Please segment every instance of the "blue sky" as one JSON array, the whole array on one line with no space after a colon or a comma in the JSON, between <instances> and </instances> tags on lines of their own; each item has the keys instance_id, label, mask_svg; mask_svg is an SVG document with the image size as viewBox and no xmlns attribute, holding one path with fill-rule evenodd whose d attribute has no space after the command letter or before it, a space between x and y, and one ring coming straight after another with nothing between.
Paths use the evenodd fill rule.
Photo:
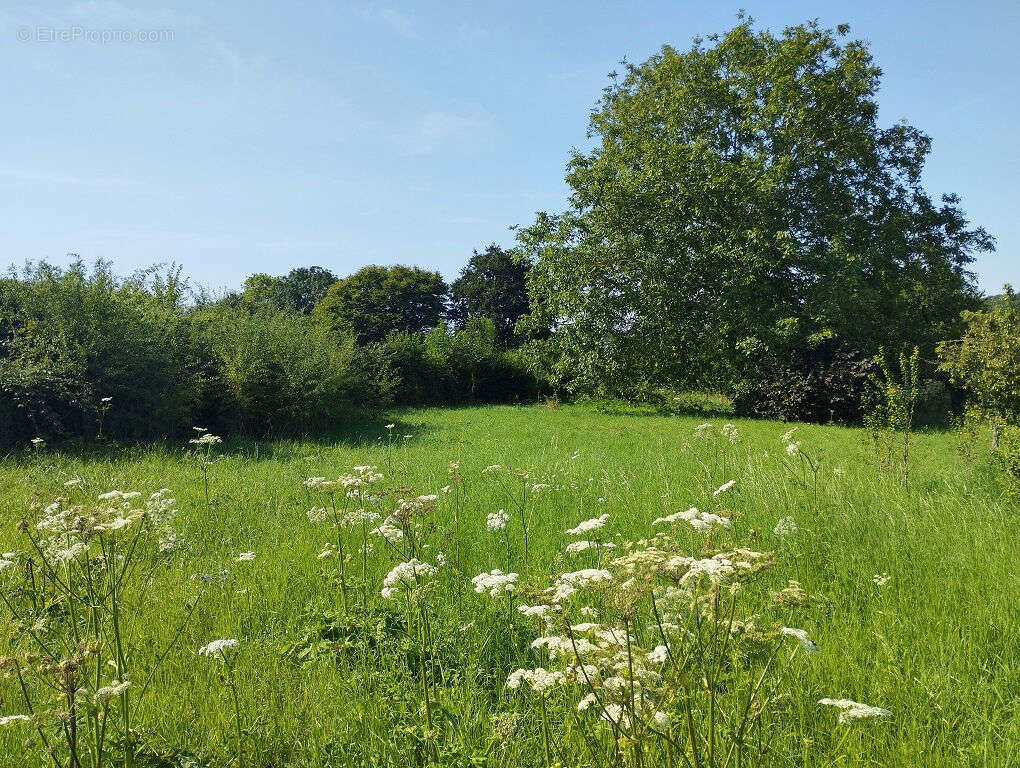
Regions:
<instances>
[{"instance_id":1,"label":"blue sky","mask_svg":"<svg viewBox=\"0 0 1020 768\"><path fill-rule=\"evenodd\" d=\"M319 264L344 275L368 263L413 263L454 276L476 247L512 241L509 225L530 223L535 210L559 210L566 195L562 172L571 146L584 144L587 114L620 58L641 61L667 42L685 48L694 35L726 30L742 5L763 25L777 28L816 17L829 26L848 21L855 36L868 40L884 73L880 120L887 124L903 117L935 137L926 179L930 192L959 192L969 216L998 238L998 253L982 257L976 266L981 287L993 293L1006 281L1020 285L1020 142L1019 3L1014 0L963 2L713 2L518 2L318 3L204 2L136 3L88 0L68 3L5 3L0 12L0 266L41 258L65 264L67 252L111 260L121 274L158 262L176 261L198 282L212 288L236 287L252 272L282 273L297 265Z\"/></svg>"}]
</instances>

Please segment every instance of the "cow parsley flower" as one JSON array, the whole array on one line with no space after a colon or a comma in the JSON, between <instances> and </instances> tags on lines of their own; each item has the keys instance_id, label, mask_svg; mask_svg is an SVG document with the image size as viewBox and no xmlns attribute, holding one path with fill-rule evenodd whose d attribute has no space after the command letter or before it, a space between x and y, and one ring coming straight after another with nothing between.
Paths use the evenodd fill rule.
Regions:
<instances>
[{"instance_id":1,"label":"cow parsley flower","mask_svg":"<svg viewBox=\"0 0 1020 768\"><path fill-rule=\"evenodd\" d=\"M577 590L592 584L614 580L610 570L590 568L565 573L559 575L553 587L547 590L551 596L552 601L557 603L568 599L575 594Z\"/></svg>"},{"instance_id":2,"label":"cow parsley flower","mask_svg":"<svg viewBox=\"0 0 1020 768\"><path fill-rule=\"evenodd\" d=\"M496 512L488 514L486 521L486 527L491 532L503 531L510 519L510 515L501 509Z\"/></svg>"},{"instance_id":3,"label":"cow parsley flower","mask_svg":"<svg viewBox=\"0 0 1020 768\"><path fill-rule=\"evenodd\" d=\"M566 546L565 552L569 555L574 555L592 549L614 550L617 546L611 542L601 543L593 541L583 540L572 542Z\"/></svg>"},{"instance_id":4,"label":"cow parsley flower","mask_svg":"<svg viewBox=\"0 0 1020 768\"><path fill-rule=\"evenodd\" d=\"M774 534L781 537L785 537L797 533L798 527L794 519L790 516L787 516L780 519L775 526L773 530Z\"/></svg>"},{"instance_id":5,"label":"cow parsley flower","mask_svg":"<svg viewBox=\"0 0 1020 768\"><path fill-rule=\"evenodd\" d=\"M734 487L736 483L736 480L730 480L718 488L713 492L713 496L718 497L718 496Z\"/></svg>"},{"instance_id":6,"label":"cow parsley flower","mask_svg":"<svg viewBox=\"0 0 1020 768\"><path fill-rule=\"evenodd\" d=\"M203 656L214 657L221 656L228 649L232 649L238 647L238 641L235 639L220 639L213 641L199 649L198 653Z\"/></svg>"},{"instance_id":7,"label":"cow parsley flower","mask_svg":"<svg viewBox=\"0 0 1020 768\"><path fill-rule=\"evenodd\" d=\"M568 535L576 536L585 534L596 530L603 529L609 518L608 512L597 517L582 522L575 527L566 531Z\"/></svg>"},{"instance_id":8,"label":"cow parsley flower","mask_svg":"<svg viewBox=\"0 0 1020 768\"><path fill-rule=\"evenodd\" d=\"M812 654L818 651L819 646L809 639L807 631L802 629L787 627L780 628L780 634L786 636L795 638L807 653Z\"/></svg>"},{"instance_id":9,"label":"cow parsley flower","mask_svg":"<svg viewBox=\"0 0 1020 768\"><path fill-rule=\"evenodd\" d=\"M533 669L519 669L509 674L506 683L506 687L512 690L518 690L524 682L536 693L543 694L548 690L565 682L565 677L562 672L552 671L540 667Z\"/></svg>"},{"instance_id":10,"label":"cow parsley flower","mask_svg":"<svg viewBox=\"0 0 1020 768\"><path fill-rule=\"evenodd\" d=\"M239 554L238 561L243 562L249 562L255 560L256 554L252 551L246 551Z\"/></svg>"},{"instance_id":11,"label":"cow parsley flower","mask_svg":"<svg viewBox=\"0 0 1020 768\"><path fill-rule=\"evenodd\" d=\"M490 596L494 598L504 593L511 593L515 591L519 575L515 573L505 573L498 569L494 569L487 573L481 573L471 579L475 592L482 593L488 592Z\"/></svg>"},{"instance_id":12,"label":"cow parsley flower","mask_svg":"<svg viewBox=\"0 0 1020 768\"><path fill-rule=\"evenodd\" d=\"M876 586L880 587L884 587L891 580L891 576L887 573L883 572L882 574L876 574L873 578L873 582Z\"/></svg>"},{"instance_id":13,"label":"cow parsley flower","mask_svg":"<svg viewBox=\"0 0 1020 768\"><path fill-rule=\"evenodd\" d=\"M518 606L517 611L527 617L534 617L543 618L549 614L551 607L547 605L541 605L531 606L522 604Z\"/></svg>"},{"instance_id":14,"label":"cow parsley flower","mask_svg":"<svg viewBox=\"0 0 1020 768\"><path fill-rule=\"evenodd\" d=\"M888 710L847 699L840 699L822 698L818 703L824 706L833 706L840 710L839 723L845 723L857 720L892 716L892 713Z\"/></svg>"},{"instance_id":15,"label":"cow parsley flower","mask_svg":"<svg viewBox=\"0 0 1020 768\"><path fill-rule=\"evenodd\" d=\"M401 528L397 527L388 521L385 521L369 533L380 536L392 544L396 544L403 540L404 536L404 532Z\"/></svg>"},{"instance_id":16,"label":"cow parsley flower","mask_svg":"<svg viewBox=\"0 0 1020 768\"><path fill-rule=\"evenodd\" d=\"M658 645L653 650L648 653L647 658L648 662L654 664L664 664L668 659L669 654L667 645Z\"/></svg>"},{"instance_id":17,"label":"cow parsley flower","mask_svg":"<svg viewBox=\"0 0 1020 768\"><path fill-rule=\"evenodd\" d=\"M384 579L381 594L384 598L391 599L397 597L401 591L415 588L420 582L436 573L437 569L430 564L422 562L415 557L408 561L400 563L389 572Z\"/></svg>"},{"instance_id":18,"label":"cow parsley flower","mask_svg":"<svg viewBox=\"0 0 1020 768\"><path fill-rule=\"evenodd\" d=\"M131 685L130 680L125 680L120 682L116 682L110 685L99 688L95 693L93 697L95 703L100 704L111 700L123 694Z\"/></svg>"},{"instance_id":19,"label":"cow parsley flower","mask_svg":"<svg viewBox=\"0 0 1020 768\"><path fill-rule=\"evenodd\" d=\"M5 727L16 723L25 722L31 722L31 716L20 714L14 714L16 715L0 716L0 727Z\"/></svg>"},{"instance_id":20,"label":"cow parsley flower","mask_svg":"<svg viewBox=\"0 0 1020 768\"><path fill-rule=\"evenodd\" d=\"M202 447L210 447L222 443L222 438L219 437L210 433L206 433L197 438L189 440L189 443Z\"/></svg>"}]
</instances>

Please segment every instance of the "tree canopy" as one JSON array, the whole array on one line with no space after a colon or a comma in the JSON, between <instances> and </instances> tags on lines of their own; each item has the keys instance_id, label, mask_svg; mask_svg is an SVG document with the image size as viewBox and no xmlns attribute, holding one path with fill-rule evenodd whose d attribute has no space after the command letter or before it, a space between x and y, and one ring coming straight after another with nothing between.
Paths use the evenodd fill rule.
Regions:
<instances>
[{"instance_id":1,"label":"tree canopy","mask_svg":"<svg viewBox=\"0 0 1020 768\"><path fill-rule=\"evenodd\" d=\"M274 309L290 309L304 313L310 313L315 306L324 296L329 287L339 279L330 270L315 266L292 269L286 276L273 276L263 273L256 273L246 279L240 299L241 304L251 309L265 308Z\"/></svg>"},{"instance_id":2,"label":"tree canopy","mask_svg":"<svg viewBox=\"0 0 1020 768\"><path fill-rule=\"evenodd\" d=\"M522 339L515 331L517 320L529 310L529 296L527 286L527 275L531 265L527 261L516 259L513 253L492 244L481 252L476 250L467 265L462 269L459 277L451 285L451 306L449 312L450 318L460 327L472 318L488 318L494 324L496 345L506 347L518 346Z\"/></svg>"},{"instance_id":3,"label":"tree canopy","mask_svg":"<svg viewBox=\"0 0 1020 768\"><path fill-rule=\"evenodd\" d=\"M578 389L617 390L666 385L711 385L727 387L800 349L826 344L873 353L881 345L917 344L927 351L953 332L961 311L975 305L976 295L968 269L975 252L992 249L993 239L981 228L971 228L953 194L934 202L920 183L932 139L906 122L880 127L875 97L882 74L862 41L843 41L849 29L827 30L812 22L773 34L742 18L734 29L680 51L668 46L640 65L625 64L622 76L615 75L589 119L594 149L574 152L568 166L569 206L559 215L540 213L533 225L519 232L521 250L537 260L529 276L533 321L554 326L556 375Z\"/></svg>"},{"instance_id":4,"label":"tree canopy","mask_svg":"<svg viewBox=\"0 0 1020 768\"><path fill-rule=\"evenodd\" d=\"M439 273L401 265L386 267L373 265L365 267L348 277L333 284L315 308L315 314L329 322L336 329L351 330L359 343L382 341L391 332L418 332L434 328L444 316L448 287Z\"/></svg>"}]
</instances>

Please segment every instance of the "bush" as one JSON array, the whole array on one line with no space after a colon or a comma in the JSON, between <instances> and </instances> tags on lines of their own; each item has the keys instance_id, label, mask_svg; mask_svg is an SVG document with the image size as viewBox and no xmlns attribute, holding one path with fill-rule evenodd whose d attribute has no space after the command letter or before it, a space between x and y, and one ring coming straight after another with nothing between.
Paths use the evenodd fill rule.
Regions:
<instances>
[{"instance_id":1,"label":"bush","mask_svg":"<svg viewBox=\"0 0 1020 768\"><path fill-rule=\"evenodd\" d=\"M293 311L260 311L253 313L244 310L221 307L196 311L193 320L211 355L212 386L205 399L204 420L219 430L247 432L257 434L294 434L327 429L349 418L354 410L379 403L380 383L357 367L358 353L351 335L334 333L318 320Z\"/></svg>"},{"instance_id":2,"label":"bush","mask_svg":"<svg viewBox=\"0 0 1020 768\"><path fill-rule=\"evenodd\" d=\"M788 421L858 423L863 417L863 402L871 379L877 370L873 357L859 351L825 346L820 348L796 350L787 363L762 367L755 376L739 383L735 389L733 404L737 415Z\"/></svg>"},{"instance_id":3,"label":"bush","mask_svg":"<svg viewBox=\"0 0 1020 768\"><path fill-rule=\"evenodd\" d=\"M393 390L396 402L403 405L472 402L505 402L535 399L541 390L522 353L500 349L496 344L494 324L487 318L472 318L459 330L452 332L442 323L427 333L393 333L378 348L398 382Z\"/></svg>"},{"instance_id":4,"label":"bush","mask_svg":"<svg viewBox=\"0 0 1020 768\"><path fill-rule=\"evenodd\" d=\"M99 263L90 271L78 262L65 271L46 264L26 267L22 274L0 281L0 387L6 403L0 407L0 431L7 440L21 440L30 432L51 436L93 437L98 431L102 398L113 398L106 428L109 433L128 438L146 438L169 434L188 424L199 405L203 387L200 350L195 347L180 305L183 287L175 270L162 275L150 271L121 282L112 276L106 264Z\"/></svg>"}]
</instances>

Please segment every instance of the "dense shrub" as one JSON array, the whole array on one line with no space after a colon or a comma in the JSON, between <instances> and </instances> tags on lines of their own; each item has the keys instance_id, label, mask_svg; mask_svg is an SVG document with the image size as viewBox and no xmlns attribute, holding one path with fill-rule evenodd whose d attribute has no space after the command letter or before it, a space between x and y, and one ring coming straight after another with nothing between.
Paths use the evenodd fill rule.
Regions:
<instances>
[{"instance_id":1,"label":"dense shrub","mask_svg":"<svg viewBox=\"0 0 1020 768\"><path fill-rule=\"evenodd\" d=\"M79 263L64 271L45 264L27 267L21 275L0 282L0 412L2 439L21 441L28 435L93 437L98 430L102 398L113 398L107 422L110 433L135 438L161 436L187 427L199 405L203 388L201 353L188 330L188 321L181 308L182 286L177 274L142 273L128 280L117 280L102 263L89 270Z\"/></svg>"},{"instance_id":2,"label":"dense shrub","mask_svg":"<svg viewBox=\"0 0 1020 768\"><path fill-rule=\"evenodd\" d=\"M443 323L427 333L392 333L379 348L379 352L387 362L397 381L394 391L394 399L401 404L457 402L503 402L534 399L540 393L540 386L523 355L516 351L502 349L496 344L494 324L487 318L472 318L460 329L452 333Z\"/></svg>"},{"instance_id":3,"label":"dense shrub","mask_svg":"<svg viewBox=\"0 0 1020 768\"><path fill-rule=\"evenodd\" d=\"M353 332L328 321L323 315L244 301L202 301L195 307L184 302L187 289L176 271L143 273L127 280L117 280L103 263L89 270L79 263L64 271L42 263L0 281L0 442L23 445L33 437L93 439L101 432L107 437L132 439L187 435L195 424L223 433L296 434L326 430L359 412L395 401L403 405L522 400L536 397L540 389L523 356L499 347L491 319L472 318L454 333L441 324L430 331L392 333L384 342L357 345Z\"/></svg>"},{"instance_id":4,"label":"dense shrub","mask_svg":"<svg viewBox=\"0 0 1020 768\"><path fill-rule=\"evenodd\" d=\"M253 313L241 309L220 307L198 310L191 317L197 332L209 350L211 381L204 403L204 420L222 431L242 431L257 434L290 434L321 430L349 418L353 411L379 402L381 385L357 366L358 351L351 336L333 332L320 322L300 313L288 311L260 311Z\"/></svg>"},{"instance_id":5,"label":"dense shrub","mask_svg":"<svg viewBox=\"0 0 1020 768\"><path fill-rule=\"evenodd\" d=\"M733 399L735 411L740 415L783 420L799 421L856 423L862 419L864 398L876 369L873 357L855 350L824 346L794 352L788 361L760 367L756 374L739 383Z\"/></svg>"},{"instance_id":6,"label":"dense shrub","mask_svg":"<svg viewBox=\"0 0 1020 768\"><path fill-rule=\"evenodd\" d=\"M987 311L965 312L963 316L966 327L962 339L945 342L939 346L940 368L967 394L970 416L986 421L991 425L993 446L998 447L998 437L1002 426L1020 423L1020 301L1010 287L1006 286L1004 293Z\"/></svg>"}]
</instances>

